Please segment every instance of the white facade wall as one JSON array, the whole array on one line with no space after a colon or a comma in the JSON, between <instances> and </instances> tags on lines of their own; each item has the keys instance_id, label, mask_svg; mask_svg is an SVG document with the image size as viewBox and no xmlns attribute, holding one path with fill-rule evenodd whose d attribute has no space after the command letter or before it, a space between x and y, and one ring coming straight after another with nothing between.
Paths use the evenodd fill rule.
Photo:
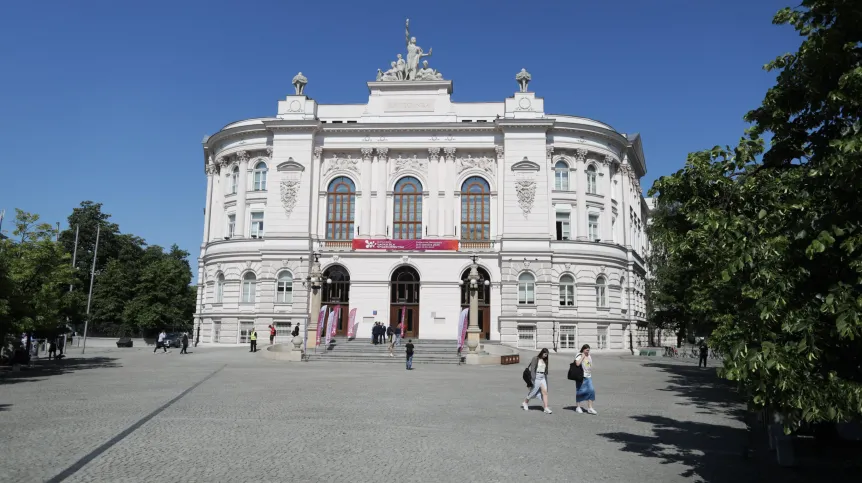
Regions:
<instances>
[{"instance_id":1,"label":"white facade wall","mask_svg":"<svg viewBox=\"0 0 862 483\"><path fill-rule=\"evenodd\" d=\"M565 338L564 346L588 344L599 350L621 350L640 345L636 324L645 321L644 286L647 212L638 181L646 169L639 135L627 136L598 121L573 116L545 115L543 100L530 92L519 92L499 103L451 103L451 81L368 82L370 94L367 105L320 105L304 95L291 95L279 103L277 116L232 123L203 141L205 168L208 178L204 235L199 262L199 300L196 322L202 343L239 343L242 323L253 323L264 340L268 324L307 324L310 299L304 284L313 252L319 252L322 269L340 264L350 275L350 309L357 309L358 337L370 337L371 320L390 322L390 277L399 266L411 266L420 274L419 338L455 340L461 306L459 280L474 253L490 277L490 340L525 347L552 347ZM350 240L327 239L328 188L333 179L347 176L355 185L353 238L384 239L394 236L395 184L404 176L416 177L422 184L422 239L459 240L458 251L353 250ZM483 177L490 187L490 235L486 241L461 239L461 185L471 176ZM292 303L276 302L277 278L284 270L292 274ZM519 303L519 277L526 272L535 279L533 303ZM574 303L560 305L560 279L565 276L574 280ZM254 273L254 302L242 301L243 277ZM558 241L556 225L558 212L569 218L569 238ZM555 163L566 162L567 185L557 189ZM604 279L604 306L597 306L597 283ZM596 170L595 192L588 192L588 169ZM266 189L260 189L260 178L259 162L266 166ZM238 168L237 193L232 193L233 168ZM263 214L262 234L251 226ZM591 240L590 215L599 223ZM230 237L228 223L235 219L234 234Z\"/></svg>"}]
</instances>

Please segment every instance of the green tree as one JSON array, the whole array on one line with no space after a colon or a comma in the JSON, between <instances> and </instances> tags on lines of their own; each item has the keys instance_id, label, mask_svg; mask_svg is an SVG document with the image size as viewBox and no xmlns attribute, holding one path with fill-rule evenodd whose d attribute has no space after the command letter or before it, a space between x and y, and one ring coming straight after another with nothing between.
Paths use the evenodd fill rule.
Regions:
<instances>
[{"instance_id":1,"label":"green tree","mask_svg":"<svg viewBox=\"0 0 862 483\"><path fill-rule=\"evenodd\" d=\"M862 417L862 205L862 120L862 2L846 0L805 0L799 8L779 11L773 22L792 25L804 39L796 53L782 55L765 67L778 72L777 84L768 91L761 106L745 115L752 127L735 148L719 148L690 154L683 170L657 181L650 193L657 195L657 208L674 214L653 218L651 243L665 254L666 271L687 276L659 281L659 295L682 301L681 314L714 329L711 343L726 353L722 375L741 384L755 407L768 407L784 415L788 430L804 422L839 421ZM768 148L761 137L772 135Z\"/></svg>"},{"instance_id":2,"label":"green tree","mask_svg":"<svg viewBox=\"0 0 862 483\"><path fill-rule=\"evenodd\" d=\"M126 304L124 316L129 323L141 329L184 328L189 325L195 306L194 292L190 286L191 274L187 258L189 254L174 245L169 253L165 254L160 247L152 246L147 248L147 261L140 271L135 290L136 296Z\"/></svg>"}]
</instances>

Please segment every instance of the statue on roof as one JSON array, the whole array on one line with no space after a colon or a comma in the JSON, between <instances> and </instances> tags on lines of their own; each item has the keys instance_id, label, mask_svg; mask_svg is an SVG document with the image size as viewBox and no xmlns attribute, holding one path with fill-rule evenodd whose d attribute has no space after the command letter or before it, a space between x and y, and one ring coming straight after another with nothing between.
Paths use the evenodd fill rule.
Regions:
<instances>
[{"instance_id":1,"label":"statue on roof","mask_svg":"<svg viewBox=\"0 0 862 483\"><path fill-rule=\"evenodd\" d=\"M406 19L405 34L407 54L406 62L401 53L397 55L397 61L393 62L393 68L385 72L378 68L377 81L420 81L443 80L442 75L434 69L428 68L427 61L422 61L423 57L428 57L432 55L432 48L426 54L422 48L417 45L416 37L411 37L409 27L409 19ZM420 61L424 65L420 69Z\"/></svg>"},{"instance_id":2,"label":"statue on roof","mask_svg":"<svg viewBox=\"0 0 862 483\"><path fill-rule=\"evenodd\" d=\"M295 95L304 95L304 89L307 84L307 78L300 72L293 78L292 82L295 89Z\"/></svg>"}]
</instances>

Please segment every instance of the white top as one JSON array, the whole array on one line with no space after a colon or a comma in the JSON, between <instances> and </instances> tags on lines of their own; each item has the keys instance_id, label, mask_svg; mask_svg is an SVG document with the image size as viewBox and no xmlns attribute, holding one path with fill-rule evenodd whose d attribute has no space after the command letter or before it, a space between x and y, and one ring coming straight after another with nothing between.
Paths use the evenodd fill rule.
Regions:
<instances>
[{"instance_id":1,"label":"white top","mask_svg":"<svg viewBox=\"0 0 862 483\"><path fill-rule=\"evenodd\" d=\"M166 336L167 335L163 332L159 334L158 339L159 342L163 342Z\"/></svg>"},{"instance_id":2,"label":"white top","mask_svg":"<svg viewBox=\"0 0 862 483\"><path fill-rule=\"evenodd\" d=\"M546 365L544 361L545 360L539 359L538 361L537 370L537 374L540 373L544 374L546 371Z\"/></svg>"},{"instance_id":3,"label":"white top","mask_svg":"<svg viewBox=\"0 0 862 483\"><path fill-rule=\"evenodd\" d=\"M584 378L591 378L591 371L592 361L591 356L587 356L585 361L582 362L581 365L583 367L584 373ZM580 354L576 357L576 361L584 359L584 354Z\"/></svg>"}]
</instances>

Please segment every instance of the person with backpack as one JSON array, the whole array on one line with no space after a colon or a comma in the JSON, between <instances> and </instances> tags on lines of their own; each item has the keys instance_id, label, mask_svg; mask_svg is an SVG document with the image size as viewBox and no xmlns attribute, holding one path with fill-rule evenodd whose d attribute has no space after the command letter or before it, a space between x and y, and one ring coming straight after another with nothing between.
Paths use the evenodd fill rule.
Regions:
<instances>
[{"instance_id":1,"label":"person with backpack","mask_svg":"<svg viewBox=\"0 0 862 483\"><path fill-rule=\"evenodd\" d=\"M524 401L522 403L522 407L525 411L529 409L528 403L533 398L539 396L543 404L545 414L552 414L552 410L548 407L548 386L547 379L549 364L549 352L547 348L543 348L531 361L529 365L524 372L524 378L526 382L529 373L530 384L532 387Z\"/></svg>"},{"instance_id":2,"label":"person with backpack","mask_svg":"<svg viewBox=\"0 0 862 483\"><path fill-rule=\"evenodd\" d=\"M598 414L593 408L593 402L595 399L595 392L593 387L591 370L592 368L592 360L590 354L590 345L584 344L573 362L574 365L582 369L582 382L576 384L576 413L584 413L581 403L587 401L587 407L586 412L593 415Z\"/></svg>"},{"instance_id":3,"label":"person with backpack","mask_svg":"<svg viewBox=\"0 0 862 483\"><path fill-rule=\"evenodd\" d=\"M394 332L392 326L388 326L386 331L388 338L388 342L392 342Z\"/></svg>"}]
</instances>

